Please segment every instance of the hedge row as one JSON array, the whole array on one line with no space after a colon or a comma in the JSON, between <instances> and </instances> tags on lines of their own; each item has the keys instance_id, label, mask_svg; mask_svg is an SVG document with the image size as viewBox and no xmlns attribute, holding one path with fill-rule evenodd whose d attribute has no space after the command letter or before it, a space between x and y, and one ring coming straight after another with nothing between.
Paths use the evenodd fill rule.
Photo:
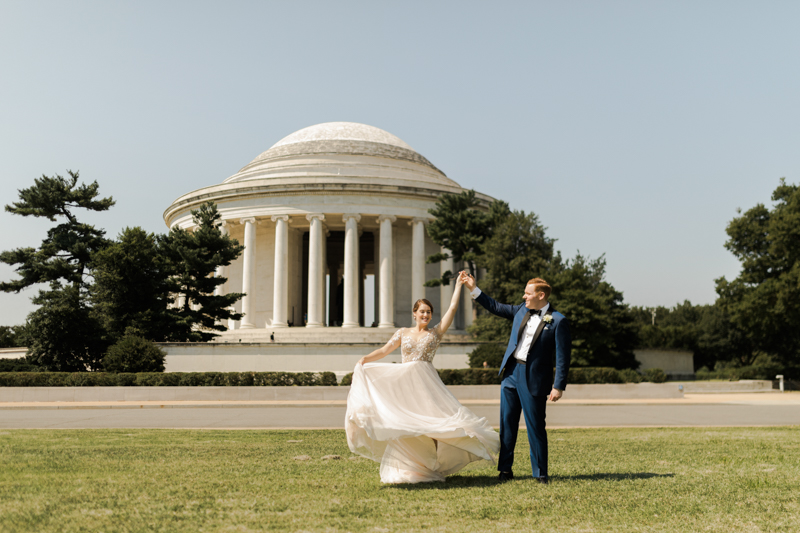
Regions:
<instances>
[{"instance_id":1,"label":"hedge row","mask_svg":"<svg viewBox=\"0 0 800 533\"><path fill-rule=\"evenodd\" d=\"M28 362L25 357L20 357L22 358L8 359L4 358L0 359L0 373L7 372L34 372L38 371L38 367Z\"/></svg>"},{"instance_id":2,"label":"hedge row","mask_svg":"<svg viewBox=\"0 0 800 533\"><path fill-rule=\"evenodd\" d=\"M660 369L649 369L642 375L632 369L618 370L613 368L599 367L574 367L569 370L567 384L599 384L638 383L644 381L659 383L665 382L667 378L666 374ZM438 369L439 375L445 385L491 385L500 383L499 369L486 368L471 368L467 369ZM343 378L341 385L350 385L352 380L352 372Z\"/></svg>"},{"instance_id":3,"label":"hedge row","mask_svg":"<svg viewBox=\"0 0 800 533\"><path fill-rule=\"evenodd\" d=\"M180 372L164 373L115 373L93 372L70 373L54 372L9 372L0 374L0 387L29 387L104 386L323 386L337 386L336 375L332 372L209 372L185 373Z\"/></svg>"},{"instance_id":4,"label":"hedge row","mask_svg":"<svg viewBox=\"0 0 800 533\"><path fill-rule=\"evenodd\" d=\"M617 384L646 382L659 383L667 382L667 375L663 370L656 368L646 370L641 373L631 369L618 370L610 367L575 367L570 369L568 376L567 382L574 384Z\"/></svg>"},{"instance_id":5,"label":"hedge row","mask_svg":"<svg viewBox=\"0 0 800 533\"><path fill-rule=\"evenodd\" d=\"M764 380L775 380L776 376L780 374L784 375L785 379L791 379L800 380L800 367L784 367L776 365L754 365L748 366L710 370L705 367L699 369L696 373L696 380L706 380L719 379L732 381L736 381L741 379Z\"/></svg>"}]
</instances>

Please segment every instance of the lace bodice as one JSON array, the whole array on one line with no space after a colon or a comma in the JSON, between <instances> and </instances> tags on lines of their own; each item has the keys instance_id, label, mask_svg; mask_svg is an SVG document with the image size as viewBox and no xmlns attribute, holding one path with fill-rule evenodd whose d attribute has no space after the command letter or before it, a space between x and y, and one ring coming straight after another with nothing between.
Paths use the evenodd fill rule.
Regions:
<instances>
[{"instance_id":1,"label":"lace bodice","mask_svg":"<svg viewBox=\"0 0 800 533\"><path fill-rule=\"evenodd\" d=\"M442 336L438 325L431 329L418 340L416 340L407 333L410 328L401 328L395 333L390 341L392 343L400 342L402 359L402 363L419 361L432 362Z\"/></svg>"}]
</instances>

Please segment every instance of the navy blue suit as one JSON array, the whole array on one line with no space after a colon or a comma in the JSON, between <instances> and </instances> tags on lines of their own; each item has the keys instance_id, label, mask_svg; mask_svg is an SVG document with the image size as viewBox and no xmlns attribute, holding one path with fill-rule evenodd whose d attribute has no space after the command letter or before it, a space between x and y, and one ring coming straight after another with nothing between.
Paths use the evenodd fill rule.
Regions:
<instances>
[{"instance_id":1,"label":"navy blue suit","mask_svg":"<svg viewBox=\"0 0 800 533\"><path fill-rule=\"evenodd\" d=\"M524 414L529 441L533 477L544 477L548 475L547 465L548 461L547 436L545 428L545 408L547 399L552 389L565 390L570 361L571 341L568 320L551 305L546 312L554 319L551 324L544 323L539 335L532 344L527 355L527 365L517 364L514 357L521 326L529 309L522 303L517 305L501 304L482 292L475 300L494 315L513 320L512 331L501 366L501 424L500 429L501 447L497 470L509 473L512 469L520 416ZM555 379L552 373L555 364Z\"/></svg>"}]
</instances>

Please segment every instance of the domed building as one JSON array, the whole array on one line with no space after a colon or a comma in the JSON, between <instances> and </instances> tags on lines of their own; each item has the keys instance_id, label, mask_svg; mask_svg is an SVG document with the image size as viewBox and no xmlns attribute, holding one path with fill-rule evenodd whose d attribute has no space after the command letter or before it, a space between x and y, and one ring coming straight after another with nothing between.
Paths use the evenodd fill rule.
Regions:
<instances>
[{"instance_id":1,"label":"domed building","mask_svg":"<svg viewBox=\"0 0 800 533\"><path fill-rule=\"evenodd\" d=\"M443 193L459 193L464 189L398 137L369 125L334 121L309 127L286 136L220 184L193 191L176 199L163 215L168 227L192 228L191 210L210 200L216 203L223 220L222 229L245 246L242 256L219 274L229 279L220 290L247 294L236 306L245 315L240 323L232 321L218 342L351 344L385 342L396 328L412 325L411 307L418 298L428 298L434 305L436 322L452 294L452 285L426 289L424 281L439 277L444 270L454 270L452 263L426 264L426 258L442 250L427 236L426 225L431 219L429 211ZM450 341L464 341L463 331L471 319L471 302L467 296L451 330ZM493 198L477 193L480 202L487 207ZM312 370L334 370L330 368L305 368Z\"/></svg>"}]
</instances>

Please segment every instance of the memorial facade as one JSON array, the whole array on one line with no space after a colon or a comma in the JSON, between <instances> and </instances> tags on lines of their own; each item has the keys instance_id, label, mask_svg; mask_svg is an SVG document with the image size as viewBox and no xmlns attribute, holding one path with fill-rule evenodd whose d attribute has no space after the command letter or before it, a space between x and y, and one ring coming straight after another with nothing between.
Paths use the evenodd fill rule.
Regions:
<instances>
[{"instance_id":1,"label":"memorial facade","mask_svg":"<svg viewBox=\"0 0 800 533\"><path fill-rule=\"evenodd\" d=\"M452 285L426 289L424 282L456 268L451 261L426 265L427 257L443 250L428 237L426 227L431 219L429 211L443 193L461 193L463 188L396 136L380 129L362 124L339 122L311 126L285 137L219 185L206 187L181 196L165 211L164 218L169 227L193 228L191 211L209 199L215 202L223 219L221 228L246 247L241 257L217 273L228 279L220 291L247 293L236 307L245 315L240 322L231 322L219 341L230 342L233 337L252 342L278 339L326 338L346 340L389 337L365 335L371 325L376 334L412 324L411 308L415 300L427 297L435 306L435 320L452 296ZM456 319L454 333L464 330L471 320L471 300L466 297ZM487 208L493 198L477 192L478 201Z\"/></svg>"}]
</instances>

